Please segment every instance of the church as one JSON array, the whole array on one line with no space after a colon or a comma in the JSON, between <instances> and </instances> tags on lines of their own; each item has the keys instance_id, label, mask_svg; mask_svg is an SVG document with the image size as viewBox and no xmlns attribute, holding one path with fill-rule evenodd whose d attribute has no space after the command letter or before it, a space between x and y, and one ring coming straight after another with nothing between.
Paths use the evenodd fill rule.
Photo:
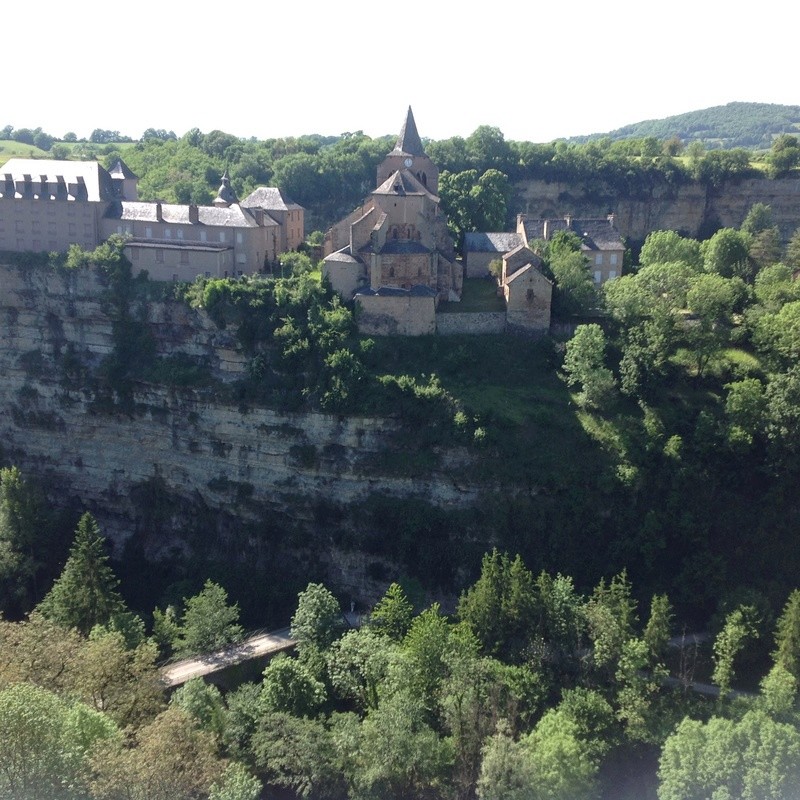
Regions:
<instances>
[{"instance_id":1,"label":"church","mask_svg":"<svg viewBox=\"0 0 800 800\"><path fill-rule=\"evenodd\" d=\"M376 188L354 212L336 224L326 233L322 271L336 291L345 299L355 298L359 311L359 327L363 333L416 335L435 331L435 310L440 301L458 301L461 295L463 274L438 196L438 168L425 153L410 106L396 144L377 169Z\"/></svg>"}]
</instances>

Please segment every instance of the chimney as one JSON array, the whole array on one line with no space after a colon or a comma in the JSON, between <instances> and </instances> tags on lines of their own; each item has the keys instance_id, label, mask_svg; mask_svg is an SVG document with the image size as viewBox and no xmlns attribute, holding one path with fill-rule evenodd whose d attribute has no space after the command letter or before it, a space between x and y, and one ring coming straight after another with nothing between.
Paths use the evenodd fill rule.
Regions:
<instances>
[{"instance_id":1,"label":"chimney","mask_svg":"<svg viewBox=\"0 0 800 800\"><path fill-rule=\"evenodd\" d=\"M548 241L549 227L549 220L545 219L543 222L542 233L542 238L544 241Z\"/></svg>"},{"instance_id":2,"label":"chimney","mask_svg":"<svg viewBox=\"0 0 800 800\"><path fill-rule=\"evenodd\" d=\"M40 188L39 195L40 199L50 199L50 195L48 183L47 175L40 175Z\"/></svg>"},{"instance_id":3,"label":"chimney","mask_svg":"<svg viewBox=\"0 0 800 800\"><path fill-rule=\"evenodd\" d=\"M613 228L615 221L615 215L612 211L612 213L609 213L607 217L609 223Z\"/></svg>"},{"instance_id":4,"label":"chimney","mask_svg":"<svg viewBox=\"0 0 800 800\"><path fill-rule=\"evenodd\" d=\"M155 205L155 209L156 221L163 222L162 205L160 201L156 201Z\"/></svg>"},{"instance_id":5,"label":"chimney","mask_svg":"<svg viewBox=\"0 0 800 800\"><path fill-rule=\"evenodd\" d=\"M188 207L189 220L190 224L199 224L199 212L197 204L190 204Z\"/></svg>"},{"instance_id":6,"label":"chimney","mask_svg":"<svg viewBox=\"0 0 800 800\"><path fill-rule=\"evenodd\" d=\"M570 213L565 216L565 220L568 228L571 227L572 221L572 217Z\"/></svg>"}]
</instances>

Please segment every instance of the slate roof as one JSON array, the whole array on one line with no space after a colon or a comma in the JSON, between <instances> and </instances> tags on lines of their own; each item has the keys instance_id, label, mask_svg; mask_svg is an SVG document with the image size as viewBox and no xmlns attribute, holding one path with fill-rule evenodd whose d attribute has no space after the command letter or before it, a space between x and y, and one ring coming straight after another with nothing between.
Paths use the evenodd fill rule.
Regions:
<instances>
[{"instance_id":1,"label":"slate roof","mask_svg":"<svg viewBox=\"0 0 800 800\"><path fill-rule=\"evenodd\" d=\"M435 196L407 169L396 171L373 191L373 194L398 195L405 195L412 194L416 195L423 194L435 198Z\"/></svg>"},{"instance_id":2,"label":"slate roof","mask_svg":"<svg viewBox=\"0 0 800 800\"><path fill-rule=\"evenodd\" d=\"M410 105L407 112L406 119L402 127L397 141L392 152L416 156L422 156L426 155L419 135L416 126L411 107Z\"/></svg>"},{"instance_id":3,"label":"slate roof","mask_svg":"<svg viewBox=\"0 0 800 800\"><path fill-rule=\"evenodd\" d=\"M132 201L118 201L109 207L105 215L106 218L115 219L181 224L196 224L219 227L259 227L251 212L235 204L228 207L198 206L198 223L191 223L189 215L189 205L161 204L162 219L158 221L157 214L158 204L154 202ZM276 224L273 219L269 218L269 222Z\"/></svg>"},{"instance_id":4,"label":"slate roof","mask_svg":"<svg viewBox=\"0 0 800 800\"><path fill-rule=\"evenodd\" d=\"M351 255L349 245L340 250L332 253L325 257L325 261L331 261L347 263L361 263Z\"/></svg>"},{"instance_id":5,"label":"slate roof","mask_svg":"<svg viewBox=\"0 0 800 800\"><path fill-rule=\"evenodd\" d=\"M619 250L624 249L624 243L620 234L614 225L613 220L606 217L602 218L575 218L531 219L522 216L522 220L528 241L544 238L545 223L547 223L547 238L551 239L556 232L569 230L578 235L582 241L584 250Z\"/></svg>"},{"instance_id":6,"label":"slate roof","mask_svg":"<svg viewBox=\"0 0 800 800\"><path fill-rule=\"evenodd\" d=\"M302 209L303 207L292 200L287 196L277 187L258 187L240 202L243 207L258 207L268 211L273 210L282 211Z\"/></svg>"},{"instance_id":7,"label":"slate roof","mask_svg":"<svg viewBox=\"0 0 800 800\"><path fill-rule=\"evenodd\" d=\"M385 243L380 252L383 254L412 254L429 253L430 249L426 247L419 242L414 240L402 239L388 239Z\"/></svg>"},{"instance_id":8,"label":"slate roof","mask_svg":"<svg viewBox=\"0 0 800 800\"><path fill-rule=\"evenodd\" d=\"M537 266L532 263L528 263L506 278L506 284L511 283L521 276L528 273L531 270L538 271L542 278L550 283L552 283L538 268Z\"/></svg>"},{"instance_id":9,"label":"slate roof","mask_svg":"<svg viewBox=\"0 0 800 800\"><path fill-rule=\"evenodd\" d=\"M465 232L464 237L464 252L507 253L524 244L522 236L518 233L492 232Z\"/></svg>"},{"instance_id":10,"label":"slate roof","mask_svg":"<svg viewBox=\"0 0 800 800\"><path fill-rule=\"evenodd\" d=\"M526 264L531 263L538 266L542 264L542 260L532 251L526 245L522 244L505 254L504 257L508 268L514 268Z\"/></svg>"},{"instance_id":11,"label":"slate roof","mask_svg":"<svg viewBox=\"0 0 800 800\"><path fill-rule=\"evenodd\" d=\"M48 184L63 186L66 190L62 196L52 194L46 199L67 199L67 195L74 199L94 202L113 200L116 196L113 182L108 172L97 162L66 161L46 159L31 159L11 158L0 169L0 185L5 195L5 187L11 179L17 186L17 191L27 176L30 180L30 195L36 197L40 196L42 179ZM15 196L23 197L18 190Z\"/></svg>"},{"instance_id":12,"label":"slate roof","mask_svg":"<svg viewBox=\"0 0 800 800\"><path fill-rule=\"evenodd\" d=\"M219 252L233 249L231 245L198 242L196 241L184 240L173 242L156 241L147 239L135 238L126 241L126 246L147 249L180 250L188 250L206 252Z\"/></svg>"},{"instance_id":13,"label":"slate roof","mask_svg":"<svg viewBox=\"0 0 800 800\"><path fill-rule=\"evenodd\" d=\"M118 158L110 168L108 171L112 178L134 179L138 179L138 177L127 165L121 158Z\"/></svg>"}]
</instances>

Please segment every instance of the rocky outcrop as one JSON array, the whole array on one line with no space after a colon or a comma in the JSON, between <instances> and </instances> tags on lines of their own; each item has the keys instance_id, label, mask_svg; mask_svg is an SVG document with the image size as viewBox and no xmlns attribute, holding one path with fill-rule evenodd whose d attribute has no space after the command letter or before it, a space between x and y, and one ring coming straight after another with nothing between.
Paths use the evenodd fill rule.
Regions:
<instances>
[{"instance_id":1,"label":"rocky outcrop","mask_svg":"<svg viewBox=\"0 0 800 800\"><path fill-rule=\"evenodd\" d=\"M182 503L252 521L272 513L312 526L315 510L321 503L342 508L377 495L418 499L440 507L463 507L476 501L480 487L460 484L451 454L441 453L434 473L412 477L380 468L382 455L396 446L399 428L395 420L314 413L280 413L266 408L240 405L230 387L243 375L248 363L231 331L218 329L204 312L174 300L140 301L134 312L144 318L160 354L182 354L206 365L216 381L212 387L174 388L140 381L124 406L100 392L91 377L114 349L113 307L103 275L93 270L66 272L0 265L0 445L4 459L45 480L57 495L77 498L80 504L96 513L110 534L123 539L142 516L141 502L153 504L153 490L169 504Z\"/></svg>"},{"instance_id":2,"label":"rocky outcrop","mask_svg":"<svg viewBox=\"0 0 800 800\"><path fill-rule=\"evenodd\" d=\"M759 202L769 205L783 238L787 241L800 224L800 179L794 176L780 179L755 178L729 181L716 188L693 182L682 185L656 184L638 197L621 195L609 186L584 187L560 182L526 181L515 185L517 210L537 217L555 217L570 214L577 216L601 217L614 212L617 226L621 233L632 241L641 243L650 231L657 230L675 230L694 237L719 227L739 227L752 206Z\"/></svg>"}]
</instances>

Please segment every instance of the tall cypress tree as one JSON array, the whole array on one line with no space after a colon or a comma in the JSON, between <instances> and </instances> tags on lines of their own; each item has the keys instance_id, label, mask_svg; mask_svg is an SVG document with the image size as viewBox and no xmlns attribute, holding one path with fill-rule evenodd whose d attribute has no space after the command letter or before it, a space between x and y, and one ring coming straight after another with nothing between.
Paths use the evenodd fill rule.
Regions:
<instances>
[{"instance_id":1,"label":"tall cypress tree","mask_svg":"<svg viewBox=\"0 0 800 800\"><path fill-rule=\"evenodd\" d=\"M106 625L115 615L125 611L125 606L118 589L119 582L110 565L103 538L94 518L87 511L80 519L68 559L58 579L37 608L44 616L59 625L69 628L75 628L87 635L95 625Z\"/></svg>"}]
</instances>

